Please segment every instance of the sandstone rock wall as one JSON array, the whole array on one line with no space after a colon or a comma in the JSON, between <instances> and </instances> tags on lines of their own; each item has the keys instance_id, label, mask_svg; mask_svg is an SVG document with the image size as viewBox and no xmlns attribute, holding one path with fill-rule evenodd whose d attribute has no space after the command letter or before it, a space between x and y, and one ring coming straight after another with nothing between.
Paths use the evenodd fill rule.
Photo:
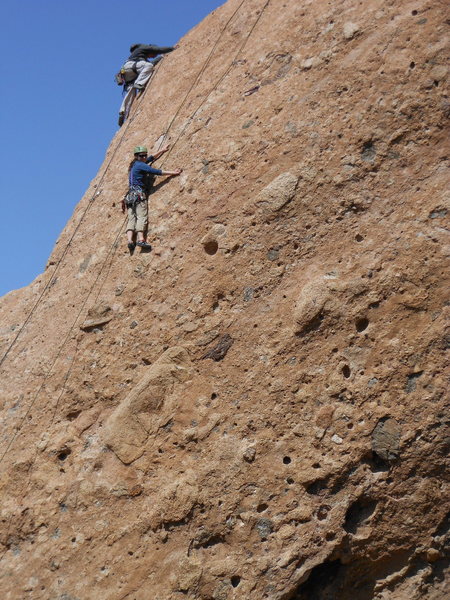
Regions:
<instances>
[{"instance_id":1,"label":"sandstone rock wall","mask_svg":"<svg viewBox=\"0 0 450 600\"><path fill-rule=\"evenodd\" d=\"M166 600L443 599L448 581L448 482L445 477L448 425L444 350L448 347L446 285L449 106L447 80L448 16L444 2L397 0L325 2L273 0L229 0L183 38L177 51L165 58L131 117L113 139L101 169L58 240L45 272L30 286L1 298L1 372L0 487L1 491L0 584L4 600ZM128 256L120 207L133 146L144 143L157 149L164 140L173 146L163 166L184 168L182 177L157 185L150 202L152 252Z\"/></svg>"}]
</instances>

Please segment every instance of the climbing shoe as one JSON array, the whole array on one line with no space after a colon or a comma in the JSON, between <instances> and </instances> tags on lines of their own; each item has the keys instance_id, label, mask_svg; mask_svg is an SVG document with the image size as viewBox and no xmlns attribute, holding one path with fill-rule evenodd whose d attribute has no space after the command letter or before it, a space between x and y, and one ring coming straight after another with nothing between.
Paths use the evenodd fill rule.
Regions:
<instances>
[{"instance_id":1,"label":"climbing shoe","mask_svg":"<svg viewBox=\"0 0 450 600\"><path fill-rule=\"evenodd\" d=\"M148 242L144 241L139 241L135 244L139 247L143 249L150 250L152 249L152 247Z\"/></svg>"},{"instance_id":2,"label":"climbing shoe","mask_svg":"<svg viewBox=\"0 0 450 600\"><path fill-rule=\"evenodd\" d=\"M123 124L125 119L125 114L123 113L119 113L118 125L120 128Z\"/></svg>"},{"instance_id":3,"label":"climbing shoe","mask_svg":"<svg viewBox=\"0 0 450 600\"><path fill-rule=\"evenodd\" d=\"M130 242L127 244L130 255L133 255L136 245L134 242Z\"/></svg>"}]
</instances>

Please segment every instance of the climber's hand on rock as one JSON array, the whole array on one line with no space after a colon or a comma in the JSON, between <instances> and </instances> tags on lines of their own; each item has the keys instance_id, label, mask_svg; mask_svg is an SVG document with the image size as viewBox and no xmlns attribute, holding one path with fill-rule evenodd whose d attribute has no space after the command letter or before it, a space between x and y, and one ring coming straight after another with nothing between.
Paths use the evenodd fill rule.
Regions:
<instances>
[{"instance_id":1,"label":"climber's hand on rock","mask_svg":"<svg viewBox=\"0 0 450 600\"><path fill-rule=\"evenodd\" d=\"M177 170L169 171L165 171L164 170L163 175L173 176L177 176L181 174L182 173L182 169L175 169Z\"/></svg>"}]
</instances>

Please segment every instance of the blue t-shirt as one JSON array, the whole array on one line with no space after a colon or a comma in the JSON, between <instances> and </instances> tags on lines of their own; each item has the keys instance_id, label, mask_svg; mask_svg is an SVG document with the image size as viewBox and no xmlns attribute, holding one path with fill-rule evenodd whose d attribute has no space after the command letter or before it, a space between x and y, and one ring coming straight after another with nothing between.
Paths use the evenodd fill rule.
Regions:
<instances>
[{"instance_id":1,"label":"blue t-shirt","mask_svg":"<svg viewBox=\"0 0 450 600\"><path fill-rule=\"evenodd\" d=\"M153 168L144 162L137 160L133 165L130 172L129 176L129 180L130 186L135 186L140 187L145 189L147 183L145 182L147 174L158 175L162 175L162 170ZM146 161L152 163L154 160L153 156L150 156Z\"/></svg>"}]
</instances>

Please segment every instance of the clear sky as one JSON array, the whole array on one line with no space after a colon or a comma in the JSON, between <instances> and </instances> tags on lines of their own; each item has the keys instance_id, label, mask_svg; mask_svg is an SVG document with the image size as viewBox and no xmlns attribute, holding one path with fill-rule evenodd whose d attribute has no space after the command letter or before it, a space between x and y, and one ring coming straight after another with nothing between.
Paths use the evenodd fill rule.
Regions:
<instances>
[{"instance_id":1,"label":"clear sky","mask_svg":"<svg viewBox=\"0 0 450 600\"><path fill-rule=\"evenodd\" d=\"M160 45L173 45L188 31L226 0L175 0L132 2L125 0L0 0L2 66L0 104L0 203L2 216L0 222L0 295L29 284L42 271L57 238L102 163L107 147L117 128L118 109L121 101L121 90L112 79L128 55L129 46L133 43L152 43Z\"/></svg>"}]
</instances>

